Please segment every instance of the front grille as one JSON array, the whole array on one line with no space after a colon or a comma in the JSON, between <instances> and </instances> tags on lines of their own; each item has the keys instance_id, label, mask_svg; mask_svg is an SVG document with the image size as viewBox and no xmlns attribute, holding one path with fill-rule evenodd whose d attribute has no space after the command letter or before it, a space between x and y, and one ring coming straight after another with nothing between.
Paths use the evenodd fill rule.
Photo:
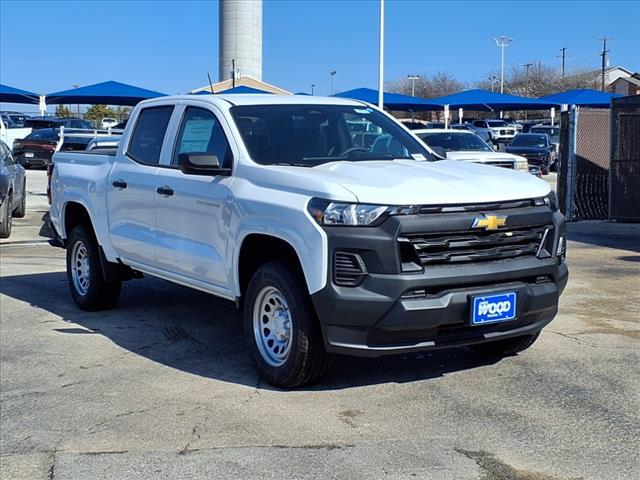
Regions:
<instances>
[{"instance_id":1,"label":"front grille","mask_svg":"<svg viewBox=\"0 0 640 480\"><path fill-rule=\"evenodd\" d=\"M490 162L486 162L487 165L489 165L503 168L514 169L514 163L510 161L494 161Z\"/></svg>"},{"instance_id":2,"label":"front grille","mask_svg":"<svg viewBox=\"0 0 640 480\"><path fill-rule=\"evenodd\" d=\"M471 231L443 232L424 234L412 234L400 239L400 242L410 242L420 263L424 266L465 263L507 259L525 256L537 256L541 258L550 255L550 249L546 245L551 241L553 226L522 227L497 231Z\"/></svg>"},{"instance_id":3,"label":"front grille","mask_svg":"<svg viewBox=\"0 0 640 480\"><path fill-rule=\"evenodd\" d=\"M354 287L359 285L362 281L367 272L363 261L358 254L345 252L336 252L334 256L334 283L339 286Z\"/></svg>"}]
</instances>

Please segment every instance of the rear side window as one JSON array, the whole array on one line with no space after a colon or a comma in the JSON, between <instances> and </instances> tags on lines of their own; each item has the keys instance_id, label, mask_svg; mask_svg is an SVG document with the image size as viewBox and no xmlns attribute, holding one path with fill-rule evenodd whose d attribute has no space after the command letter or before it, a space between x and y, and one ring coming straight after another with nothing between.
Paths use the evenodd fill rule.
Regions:
<instances>
[{"instance_id":1,"label":"rear side window","mask_svg":"<svg viewBox=\"0 0 640 480\"><path fill-rule=\"evenodd\" d=\"M129 144L128 155L137 162L145 164L155 165L159 164L162 145L165 135L173 110L174 106L164 106L142 109L139 115Z\"/></svg>"},{"instance_id":2,"label":"rear side window","mask_svg":"<svg viewBox=\"0 0 640 480\"><path fill-rule=\"evenodd\" d=\"M185 111L178 135L172 165L178 165L178 158L181 153L203 153L215 155L222 167L231 168L232 156L228 141L220 124L215 115L210 111L205 109L194 107L187 107Z\"/></svg>"}]
</instances>

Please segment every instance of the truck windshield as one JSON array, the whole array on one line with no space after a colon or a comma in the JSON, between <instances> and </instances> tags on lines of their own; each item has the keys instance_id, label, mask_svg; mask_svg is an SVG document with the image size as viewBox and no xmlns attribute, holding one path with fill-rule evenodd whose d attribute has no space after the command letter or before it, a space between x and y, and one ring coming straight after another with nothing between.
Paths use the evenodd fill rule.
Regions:
<instances>
[{"instance_id":1,"label":"truck windshield","mask_svg":"<svg viewBox=\"0 0 640 480\"><path fill-rule=\"evenodd\" d=\"M527 134L523 135L517 135L514 139L511 144L513 146L532 147L545 148L547 145L547 138L546 134Z\"/></svg>"},{"instance_id":2,"label":"truck windshield","mask_svg":"<svg viewBox=\"0 0 640 480\"><path fill-rule=\"evenodd\" d=\"M475 151L492 152L493 150L483 141L476 135L472 133L455 132L439 133L422 133L418 135L429 147L440 147L447 151Z\"/></svg>"},{"instance_id":3,"label":"truck windshield","mask_svg":"<svg viewBox=\"0 0 640 480\"><path fill-rule=\"evenodd\" d=\"M310 167L336 161L393 160L398 159L433 160L428 150L400 126L383 114L368 106L322 105L250 105L231 107L231 113L249 153L255 162L266 165L272 164L303 166Z\"/></svg>"}]
</instances>

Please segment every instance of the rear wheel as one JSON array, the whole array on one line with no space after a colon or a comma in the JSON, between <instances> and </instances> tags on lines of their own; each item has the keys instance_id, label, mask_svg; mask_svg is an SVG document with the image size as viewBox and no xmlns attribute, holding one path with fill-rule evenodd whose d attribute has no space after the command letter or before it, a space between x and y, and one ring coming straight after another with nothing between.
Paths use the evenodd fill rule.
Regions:
<instances>
[{"instance_id":1,"label":"rear wheel","mask_svg":"<svg viewBox=\"0 0 640 480\"><path fill-rule=\"evenodd\" d=\"M121 282L108 282L104 280L98 245L93 232L83 225L79 225L74 228L69 236L67 248L67 278L72 297L79 308L88 311L94 311L112 308L117 302L121 288Z\"/></svg>"},{"instance_id":2,"label":"rear wheel","mask_svg":"<svg viewBox=\"0 0 640 480\"><path fill-rule=\"evenodd\" d=\"M500 357L512 355L523 351L532 346L539 337L539 333L532 335L528 335L510 338L496 341L472 345L468 347L474 352L486 356L491 356Z\"/></svg>"},{"instance_id":3,"label":"rear wheel","mask_svg":"<svg viewBox=\"0 0 640 480\"><path fill-rule=\"evenodd\" d=\"M266 264L259 268L252 278L247 289L244 316L244 326L247 342L262 377L272 385L285 388L292 388L312 383L321 377L330 366L331 357L325 350L320 326L308 294L304 288L305 281L295 269L276 262Z\"/></svg>"},{"instance_id":4,"label":"rear wheel","mask_svg":"<svg viewBox=\"0 0 640 480\"><path fill-rule=\"evenodd\" d=\"M13 204L13 200L12 193L9 193L0 207L0 238L9 238L12 228L12 218L11 205Z\"/></svg>"},{"instance_id":5,"label":"rear wheel","mask_svg":"<svg viewBox=\"0 0 640 480\"><path fill-rule=\"evenodd\" d=\"M22 194L20 203L13 212L13 216L17 218L22 218L25 216L26 212L26 178L23 183L22 190Z\"/></svg>"}]
</instances>

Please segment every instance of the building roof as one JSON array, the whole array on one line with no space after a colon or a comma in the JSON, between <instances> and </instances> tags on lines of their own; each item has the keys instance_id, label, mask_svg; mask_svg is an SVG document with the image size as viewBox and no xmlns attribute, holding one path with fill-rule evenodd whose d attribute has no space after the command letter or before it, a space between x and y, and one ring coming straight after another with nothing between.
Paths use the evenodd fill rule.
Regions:
<instances>
[{"instance_id":1,"label":"building roof","mask_svg":"<svg viewBox=\"0 0 640 480\"><path fill-rule=\"evenodd\" d=\"M218 93L243 86L279 95L291 95L291 92L254 78L247 76L236 78L234 86L234 81L230 79L193 89L190 93L197 93L201 92Z\"/></svg>"},{"instance_id":2,"label":"building roof","mask_svg":"<svg viewBox=\"0 0 640 480\"><path fill-rule=\"evenodd\" d=\"M635 76L632 76L628 77L620 77L611 83L613 84L615 83L624 81L633 84L637 86L640 86L640 79Z\"/></svg>"}]
</instances>

